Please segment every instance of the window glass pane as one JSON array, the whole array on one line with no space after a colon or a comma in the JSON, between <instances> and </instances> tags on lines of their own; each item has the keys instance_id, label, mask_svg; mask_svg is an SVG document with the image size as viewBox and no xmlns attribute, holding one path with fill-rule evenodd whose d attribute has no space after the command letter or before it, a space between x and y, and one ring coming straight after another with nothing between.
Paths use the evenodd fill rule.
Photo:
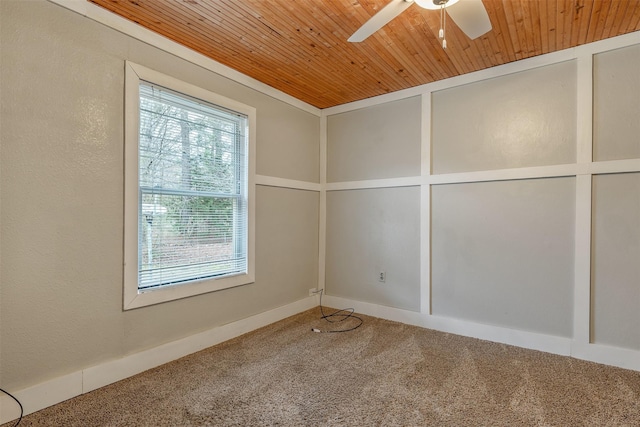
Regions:
<instances>
[{"instance_id":1,"label":"window glass pane","mask_svg":"<svg viewBox=\"0 0 640 427\"><path fill-rule=\"evenodd\" d=\"M167 89L144 83L140 88L140 187L157 187L218 192L229 194L236 194L240 191L239 180L242 174L246 141L246 117L228 112L186 97L181 98Z\"/></svg>"},{"instance_id":2,"label":"window glass pane","mask_svg":"<svg viewBox=\"0 0 640 427\"><path fill-rule=\"evenodd\" d=\"M176 93L144 81L140 86L139 168L139 289L148 288L214 277L245 273L247 269L247 205L246 200L247 178L246 170L247 120L245 116Z\"/></svg>"}]
</instances>

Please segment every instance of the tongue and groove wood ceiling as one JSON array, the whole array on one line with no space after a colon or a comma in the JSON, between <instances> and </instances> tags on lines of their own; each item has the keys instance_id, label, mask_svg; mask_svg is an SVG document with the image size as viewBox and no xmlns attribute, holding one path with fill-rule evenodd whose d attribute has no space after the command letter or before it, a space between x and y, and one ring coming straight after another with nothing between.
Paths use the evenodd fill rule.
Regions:
<instances>
[{"instance_id":1,"label":"tongue and groove wood ceiling","mask_svg":"<svg viewBox=\"0 0 640 427\"><path fill-rule=\"evenodd\" d=\"M440 12L426 10L414 5L362 43L348 43L347 38L386 4L389 0L87 0L251 77L316 107L326 108L420 85L479 70L640 30L640 0L483 0L494 29L474 41L469 40L449 18L446 28L447 50L443 49L437 36L440 25Z\"/></svg>"}]
</instances>

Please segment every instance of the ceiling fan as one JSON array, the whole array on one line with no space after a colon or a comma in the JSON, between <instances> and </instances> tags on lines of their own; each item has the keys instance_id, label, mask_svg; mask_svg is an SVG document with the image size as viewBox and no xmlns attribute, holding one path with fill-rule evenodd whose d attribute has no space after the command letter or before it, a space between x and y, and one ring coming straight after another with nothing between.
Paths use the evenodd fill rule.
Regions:
<instances>
[{"instance_id":1,"label":"ceiling fan","mask_svg":"<svg viewBox=\"0 0 640 427\"><path fill-rule=\"evenodd\" d=\"M446 48L445 29L446 25L444 11L445 10L458 27L472 40L490 31L492 27L488 14L481 0L391 0L388 4L361 26L347 41L352 42L361 42L377 31L408 8L414 3L423 8L441 11L441 25L439 36L443 41L443 48Z\"/></svg>"}]
</instances>

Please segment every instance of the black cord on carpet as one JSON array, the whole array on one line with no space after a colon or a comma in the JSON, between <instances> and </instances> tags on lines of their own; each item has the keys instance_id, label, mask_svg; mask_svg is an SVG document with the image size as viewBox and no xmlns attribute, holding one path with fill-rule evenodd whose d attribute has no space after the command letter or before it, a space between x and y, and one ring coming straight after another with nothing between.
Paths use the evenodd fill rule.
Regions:
<instances>
[{"instance_id":1,"label":"black cord on carpet","mask_svg":"<svg viewBox=\"0 0 640 427\"><path fill-rule=\"evenodd\" d=\"M358 320L360 322L355 326L347 329L335 330L321 330L316 328L312 328L312 332L323 333L336 333L347 332L352 331L360 327L363 323L363 319L359 317L354 314L355 310L352 308L341 309L334 312L330 314L325 314L322 304L322 298L324 289L319 289L320 297L320 308L322 316L321 319L323 319L330 323L337 323L342 322L350 318Z\"/></svg>"},{"instance_id":2,"label":"black cord on carpet","mask_svg":"<svg viewBox=\"0 0 640 427\"><path fill-rule=\"evenodd\" d=\"M4 393L10 397L17 402L20 408L20 415L17 421L14 425L13 427L15 427L19 425L23 417L24 410L22 405L20 401L14 396L12 394L1 388L0 387L0 391Z\"/></svg>"}]
</instances>

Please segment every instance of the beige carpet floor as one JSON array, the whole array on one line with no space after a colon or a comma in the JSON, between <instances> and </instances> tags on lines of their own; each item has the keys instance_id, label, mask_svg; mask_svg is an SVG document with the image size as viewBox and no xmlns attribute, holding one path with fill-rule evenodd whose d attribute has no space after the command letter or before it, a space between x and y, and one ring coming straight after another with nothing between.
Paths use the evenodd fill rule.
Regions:
<instances>
[{"instance_id":1,"label":"beige carpet floor","mask_svg":"<svg viewBox=\"0 0 640 427\"><path fill-rule=\"evenodd\" d=\"M20 426L640 426L640 373L525 349L442 333L365 316L362 327L347 333L313 333L310 328L330 329L349 325L329 324L319 318L319 309L313 309L232 340L25 417Z\"/></svg>"}]
</instances>

